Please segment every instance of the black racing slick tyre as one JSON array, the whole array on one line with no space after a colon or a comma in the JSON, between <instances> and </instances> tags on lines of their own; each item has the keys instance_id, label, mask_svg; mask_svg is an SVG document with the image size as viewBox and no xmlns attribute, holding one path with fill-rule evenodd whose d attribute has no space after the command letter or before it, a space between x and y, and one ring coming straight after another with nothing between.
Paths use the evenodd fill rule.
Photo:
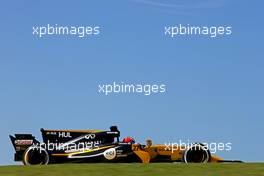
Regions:
<instances>
[{"instance_id":1,"label":"black racing slick tyre","mask_svg":"<svg viewBox=\"0 0 264 176\"><path fill-rule=\"evenodd\" d=\"M208 148L202 144L198 143L194 144L185 150L184 154L183 155L182 161L185 163L205 163L210 162L211 158L211 154Z\"/></svg>"},{"instance_id":2,"label":"black racing slick tyre","mask_svg":"<svg viewBox=\"0 0 264 176\"><path fill-rule=\"evenodd\" d=\"M49 155L46 149L43 148L39 146L32 146L28 148L27 148L24 153L23 158L23 164L26 165L47 165L49 162Z\"/></svg>"}]
</instances>

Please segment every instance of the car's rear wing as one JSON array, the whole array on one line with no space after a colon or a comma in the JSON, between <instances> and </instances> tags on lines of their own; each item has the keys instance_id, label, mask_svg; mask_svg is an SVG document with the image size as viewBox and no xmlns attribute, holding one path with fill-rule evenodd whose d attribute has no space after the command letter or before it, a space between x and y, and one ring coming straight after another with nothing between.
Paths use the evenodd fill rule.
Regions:
<instances>
[{"instance_id":1,"label":"car's rear wing","mask_svg":"<svg viewBox=\"0 0 264 176\"><path fill-rule=\"evenodd\" d=\"M26 149L34 144L40 143L38 142L32 134L16 134L13 136L11 135L9 136L13 146L15 150L14 159L16 161L22 161L22 158L24 153Z\"/></svg>"}]
</instances>

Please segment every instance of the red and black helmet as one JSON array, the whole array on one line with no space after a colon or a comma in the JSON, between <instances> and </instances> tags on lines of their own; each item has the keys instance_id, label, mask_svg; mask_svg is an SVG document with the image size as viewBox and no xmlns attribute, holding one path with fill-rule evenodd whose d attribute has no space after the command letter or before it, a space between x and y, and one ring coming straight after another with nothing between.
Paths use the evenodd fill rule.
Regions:
<instances>
[{"instance_id":1,"label":"red and black helmet","mask_svg":"<svg viewBox=\"0 0 264 176\"><path fill-rule=\"evenodd\" d=\"M123 140L124 143L135 143L135 142L134 138L130 137L125 137Z\"/></svg>"}]
</instances>

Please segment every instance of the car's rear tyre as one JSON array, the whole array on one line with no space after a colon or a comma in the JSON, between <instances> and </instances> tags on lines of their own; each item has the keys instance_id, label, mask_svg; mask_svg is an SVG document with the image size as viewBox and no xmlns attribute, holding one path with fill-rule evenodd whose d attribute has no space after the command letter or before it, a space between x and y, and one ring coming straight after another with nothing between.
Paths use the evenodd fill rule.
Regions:
<instances>
[{"instance_id":1,"label":"car's rear tyre","mask_svg":"<svg viewBox=\"0 0 264 176\"><path fill-rule=\"evenodd\" d=\"M38 146L32 146L28 148L27 148L25 152L24 151L23 160L24 165L47 165L49 162L49 155L46 149L43 148Z\"/></svg>"},{"instance_id":2,"label":"car's rear tyre","mask_svg":"<svg viewBox=\"0 0 264 176\"><path fill-rule=\"evenodd\" d=\"M202 144L193 144L192 146L185 150L184 154L183 155L182 161L186 163L205 163L209 162L211 158L211 154L207 147L206 147Z\"/></svg>"}]
</instances>

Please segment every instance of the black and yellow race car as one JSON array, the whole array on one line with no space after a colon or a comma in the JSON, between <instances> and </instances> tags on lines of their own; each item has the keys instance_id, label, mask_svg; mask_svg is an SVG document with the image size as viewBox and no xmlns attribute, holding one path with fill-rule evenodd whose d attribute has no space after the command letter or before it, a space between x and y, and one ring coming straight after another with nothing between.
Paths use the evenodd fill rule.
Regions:
<instances>
[{"instance_id":1,"label":"black and yellow race car","mask_svg":"<svg viewBox=\"0 0 264 176\"><path fill-rule=\"evenodd\" d=\"M30 134L15 134L14 136L9 135L15 150L14 161L21 161L26 165L33 165L59 163L65 163L69 162L73 163L106 162L139 162L143 163L156 162L173 162L196 163L223 162L237 162L235 161L227 161L217 156L211 154L209 150L203 144L197 143L187 147L183 147L171 148L174 146L162 145L153 145L151 140L147 140L145 145L137 144L132 137L125 138L121 141L119 140L120 136L120 132L116 126L112 126L109 131L93 130L49 130L41 129L43 140L43 142L39 142L35 137Z\"/></svg>"}]
</instances>

